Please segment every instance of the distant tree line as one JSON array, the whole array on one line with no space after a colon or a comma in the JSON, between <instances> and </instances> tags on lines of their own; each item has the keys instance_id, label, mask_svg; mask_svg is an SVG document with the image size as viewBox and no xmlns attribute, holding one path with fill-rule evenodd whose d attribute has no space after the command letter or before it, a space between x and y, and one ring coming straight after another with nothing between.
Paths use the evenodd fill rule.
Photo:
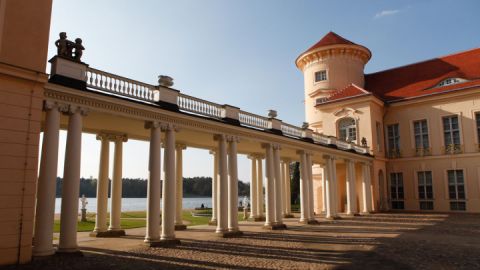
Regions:
<instances>
[{"instance_id":1,"label":"distant tree line","mask_svg":"<svg viewBox=\"0 0 480 270\"><path fill-rule=\"evenodd\" d=\"M211 177L195 177L191 178L183 178L183 191L184 197L210 197L212 194L212 181ZM129 178L122 178L122 196L125 198L143 198L147 197L147 180L138 178L133 179ZM97 179L91 178L80 178L80 196L85 195L85 197L96 197ZM250 190L250 184L238 180L238 186L239 196L249 196ZM56 184L56 196L61 198L62 190L62 178L57 177ZM108 192L110 197L111 180L109 180L109 187Z\"/></svg>"}]
</instances>

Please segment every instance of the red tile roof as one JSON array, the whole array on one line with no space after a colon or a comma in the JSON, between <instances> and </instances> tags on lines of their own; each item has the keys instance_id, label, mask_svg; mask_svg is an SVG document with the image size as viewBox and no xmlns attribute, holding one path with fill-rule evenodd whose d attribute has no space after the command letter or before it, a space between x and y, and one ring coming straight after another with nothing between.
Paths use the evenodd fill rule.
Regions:
<instances>
[{"instance_id":1,"label":"red tile roof","mask_svg":"<svg viewBox=\"0 0 480 270\"><path fill-rule=\"evenodd\" d=\"M354 84L349 84L346 88L339 90L336 91L330 94L331 95L325 98L317 99L317 104L321 104L328 103L345 99L350 98L368 95L369 95L373 94L361 88Z\"/></svg>"},{"instance_id":2,"label":"red tile roof","mask_svg":"<svg viewBox=\"0 0 480 270\"><path fill-rule=\"evenodd\" d=\"M408 65L387 70L365 75L365 89L373 93L388 102L418 97L426 95L445 92L454 89L480 84L480 48L470 50ZM461 83L439 87L434 87L439 83L448 78L462 78L470 81Z\"/></svg>"},{"instance_id":3,"label":"red tile roof","mask_svg":"<svg viewBox=\"0 0 480 270\"><path fill-rule=\"evenodd\" d=\"M332 45L346 44L349 45L359 45L350 41L331 31L330 32L326 34L323 38L314 45L307 50L306 52L311 51L320 47L322 47Z\"/></svg>"}]
</instances>

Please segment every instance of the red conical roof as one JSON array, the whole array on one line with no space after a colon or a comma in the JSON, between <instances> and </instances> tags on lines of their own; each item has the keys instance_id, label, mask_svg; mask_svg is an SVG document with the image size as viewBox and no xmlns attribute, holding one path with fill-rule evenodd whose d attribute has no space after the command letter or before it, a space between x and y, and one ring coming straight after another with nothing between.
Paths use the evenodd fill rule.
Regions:
<instances>
[{"instance_id":1,"label":"red conical roof","mask_svg":"<svg viewBox=\"0 0 480 270\"><path fill-rule=\"evenodd\" d=\"M313 50L317 48L332 45L346 44L347 45L358 45L346 39L331 31L325 35L321 40L307 50L306 52Z\"/></svg>"}]
</instances>

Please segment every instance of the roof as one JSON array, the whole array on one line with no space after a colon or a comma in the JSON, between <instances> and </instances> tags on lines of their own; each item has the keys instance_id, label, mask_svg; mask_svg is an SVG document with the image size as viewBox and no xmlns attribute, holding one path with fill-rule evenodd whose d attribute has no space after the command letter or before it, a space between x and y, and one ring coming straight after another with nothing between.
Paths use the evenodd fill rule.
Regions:
<instances>
[{"instance_id":1,"label":"roof","mask_svg":"<svg viewBox=\"0 0 480 270\"><path fill-rule=\"evenodd\" d=\"M306 52L314 50L318 48L326 46L343 44L350 45L359 45L352 42L331 31L330 32L326 34L323 38L307 50Z\"/></svg>"},{"instance_id":2,"label":"roof","mask_svg":"<svg viewBox=\"0 0 480 270\"><path fill-rule=\"evenodd\" d=\"M323 104L341 100L345 99L350 98L368 95L369 95L373 94L369 92L354 84L349 84L346 88L339 90L336 91L332 93L327 97L319 99L317 99L317 104Z\"/></svg>"},{"instance_id":3,"label":"roof","mask_svg":"<svg viewBox=\"0 0 480 270\"><path fill-rule=\"evenodd\" d=\"M365 89L373 93L388 102L396 101L449 91L454 89L476 85L480 85L480 48L474 49L412 64L387 70L365 75ZM439 83L448 78L461 78L469 81L440 87L434 87Z\"/></svg>"}]
</instances>

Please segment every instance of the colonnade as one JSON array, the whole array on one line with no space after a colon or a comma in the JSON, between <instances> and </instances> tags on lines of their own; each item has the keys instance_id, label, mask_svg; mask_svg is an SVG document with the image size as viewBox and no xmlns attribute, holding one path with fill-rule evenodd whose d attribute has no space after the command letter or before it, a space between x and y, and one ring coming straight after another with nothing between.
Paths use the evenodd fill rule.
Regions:
<instances>
[{"instance_id":1,"label":"colonnade","mask_svg":"<svg viewBox=\"0 0 480 270\"><path fill-rule=\"evenodd\" d=\"M82 125L82 118L87 115L87 110L77 106L45 102L44 109L46 113L37 195L34 248L34 255L39 256L53 254L53 227L60 120L61 113L68 114L68 128L62 193L61 220L58 252L78 252L77 239L77 231ZM177 128L174 124L148 121L144 124L150 135L147 199L147 221L144 241L151 246L175 243L179 242L175 237L175 229L184 228L182 220L182 200L183 166L182 153L187 146L176 141ZM283 217L291 217L290 164L292 160L281 157L282 145L275 143L262 143L263 153L250 154L251 164L251 177L250 196L251 200L250 219L257 221L264 221L264 228L273 229L286 229ZM128 140L127 135L101 132L96 136L101 145L97 194L97 212L95 226L92 236L117 236L125 234L120 225L122 190L122 173L123 143ZM232 135L218 134L213 136L216 146L210 153L214 155L214 174L212 178L212 216L211 223L216 225L216 233L223 236L241 234L238 224L238 185L237 146L240 138ZM314 191L312 171L313 159L313 152L302 150L297 151L300 164L300 223L316 223L314 209ZM332 155L324 155L321 163L324 167L323 182L325 214L327 218L334 218L338 216L336 157ZM347 214L358 214L355 183L355 160L345 159L346 174ZM362 212L367 213L372 211L370 163L362 162ZM109 177L109 160L110 142L114 142L114 156L111 195L110 224L107 228L107 216ZM164 172L163 186L161 195L161 167ZM164 147L163 167L161 154L162 143ZM160 213L160 198L162 202L162 213Z\"/></svg>"}]
</instances>

